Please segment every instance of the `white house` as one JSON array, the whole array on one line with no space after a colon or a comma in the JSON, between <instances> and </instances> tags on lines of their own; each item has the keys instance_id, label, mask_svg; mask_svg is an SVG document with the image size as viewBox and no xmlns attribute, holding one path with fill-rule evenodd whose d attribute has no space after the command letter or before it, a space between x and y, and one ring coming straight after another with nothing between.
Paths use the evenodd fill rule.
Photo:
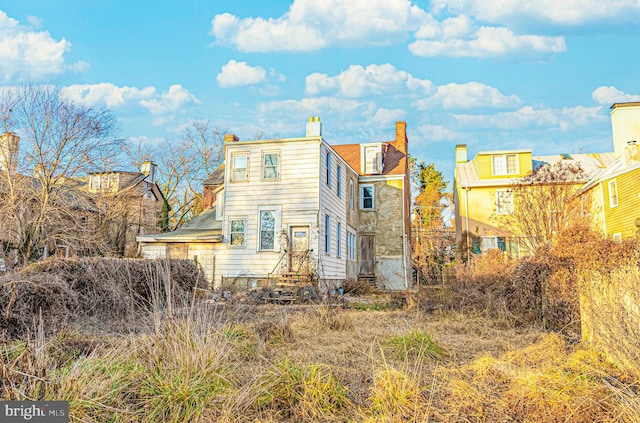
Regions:
<instances>
[{"instance_id":1,"label":"white house","mask_svg":"<svg viewBox=\"0 0 640 423\"><path fill-rule=\"evenodd\" d=\"M345 280L364 276L386 288L403 289L410 284L408 238L408 202L409 198L404 123L400 122L403 139L401 148L387 153L398 142L363 144L363 162L374 160L377 164L372 168L362 169L323 139L321 122L316 118L308 121L305 136L297 138L240 141L232 134L225 136L224 164L205 182L205 205L211 204L211 208L181 228L170 233L137 237L143 257L162 257L166 256L191 258L199 261L216 286L233 281L236 285L250 284L254 281L285 274L302 276L315 275L325 284L339 286ZM387 239L400 240L400 248L388 255ZM379 212L384 225L375 223ZM367 258L367 266L361 266L362 255ZM352 153L356 147L340 146ZM374 238L379 239L380 248L372 243ZM391 256L396 260L396 267L388 260ZM376 238L376 230L385 230ZM377 251L383 260L376 259ZM404 174L397 170L404 166Z\"/></svg>"}]
</instances>

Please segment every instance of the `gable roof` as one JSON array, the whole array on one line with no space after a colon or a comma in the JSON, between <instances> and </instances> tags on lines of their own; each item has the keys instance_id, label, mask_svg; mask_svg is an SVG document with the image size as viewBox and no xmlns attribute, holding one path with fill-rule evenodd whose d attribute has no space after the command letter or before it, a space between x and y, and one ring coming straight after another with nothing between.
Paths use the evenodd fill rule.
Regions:
<instances>
[{"instance_id":1,"label":"gable roof","mask_svg":"<svg viewBox=\"0 0 640 423\"><path fill-rule=\"evenodd\" d=\"M138 241L178 242L201 241L222 242L222 221L216 220L216 206L204 211L197 216L174 231L159 234L145 235L141 235L137 237Z\"/></svg>"}]
</instances>

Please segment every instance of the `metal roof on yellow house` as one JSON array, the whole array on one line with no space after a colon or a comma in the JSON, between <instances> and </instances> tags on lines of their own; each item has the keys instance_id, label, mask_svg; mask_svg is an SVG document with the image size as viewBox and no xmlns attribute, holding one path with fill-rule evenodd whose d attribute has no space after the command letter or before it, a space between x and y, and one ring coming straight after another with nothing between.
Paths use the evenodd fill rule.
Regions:
<instances>
[{"instance_id":1,"label":"metal roof on yellow house","mask_svg":"<svg viewBox=\"0 0 640 423\"><path fill-rule=\"evenodd\" d=\"M534 171L546 164L552 164L563 161L575 163L580 165L584 172L584 178L579 182L586 182L593 178L609 166L615 162L615 156L613 152L605 153L565 154L538 156L532 156L532 167ZM475 187L506 186L510 185L519 178L507 177L486 179L480 178L479 174L473 160L463 163L456 164L456 184L461 187ZM502 151L492 152L477 153L480 154L503 154L506 153Z\"/></svg>"}]
</instances>

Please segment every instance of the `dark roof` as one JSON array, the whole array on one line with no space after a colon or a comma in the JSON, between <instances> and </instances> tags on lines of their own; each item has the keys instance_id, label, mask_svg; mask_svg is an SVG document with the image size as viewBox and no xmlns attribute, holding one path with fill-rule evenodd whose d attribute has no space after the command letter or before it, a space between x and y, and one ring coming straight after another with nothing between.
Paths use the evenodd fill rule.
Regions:
<instances>
[{"instance_id":1,"label":"dark roof","mask_svg":"<svg viewBox=\"0 0 640 423\"><path fill-rule=\"evenodd\" d=\"M211 174L208 178L203 181L203 186L215 186L222 185L224 182L225 170L225 166L222 162Z\"/></svg>"}]
</instances>

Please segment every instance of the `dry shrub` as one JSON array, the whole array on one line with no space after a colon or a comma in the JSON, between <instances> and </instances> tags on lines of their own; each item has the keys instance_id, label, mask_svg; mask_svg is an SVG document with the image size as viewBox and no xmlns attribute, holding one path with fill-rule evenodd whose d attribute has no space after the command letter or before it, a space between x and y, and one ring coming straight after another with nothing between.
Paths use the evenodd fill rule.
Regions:
<instances>
[{"instance_id":1,"label":"dry shrub","mask_svg":"<svg viewBox=\"0 0 640 423\"><path fill-rule=\"evenodd\" d=\"M146 260L103 258L85 258L81 259L54 259L35 263L18 271L8 272L0 277L0 329L14 338L23 335L33 328L34 318L41 316L46 333L53 333L71 324L85 325L93 320L103 330L120 330L127 328L127 323L133 323L150 310L157 310L159 306L184 305L191 299L193 288L206 282L200 269L188 260Z\"/></svg>"},{"instance_id":2,"label":"dry shrub","mask_svg":"<svg viewBox=\"0 0 640 423\"><path fill-rule=\"evenodd\" d=\"M439 418L446 421L472 420L485 421L533 421L537 422L570 421L617 421L625 405L613 399L606 383L609 378L621 376L620 372L610 365L594 350L582 349L575 351L557 335L548 335L541 342L523 350L506 354L499 358L485 356L463 367L445 371L448 381L438 403Z\"/></svg>"},{"instance_id":3,"label":"dry shrub","mask_svg":"<svg viewBox=\"0 0 640 423\"><path fill-rule=\"evenodd\" d=\"M356 296L361 295L369 295L377 291L376 287L367 281L354 279L348 279L343 282L344 293L354 295Z\"/></svg>"}]
</instances>

